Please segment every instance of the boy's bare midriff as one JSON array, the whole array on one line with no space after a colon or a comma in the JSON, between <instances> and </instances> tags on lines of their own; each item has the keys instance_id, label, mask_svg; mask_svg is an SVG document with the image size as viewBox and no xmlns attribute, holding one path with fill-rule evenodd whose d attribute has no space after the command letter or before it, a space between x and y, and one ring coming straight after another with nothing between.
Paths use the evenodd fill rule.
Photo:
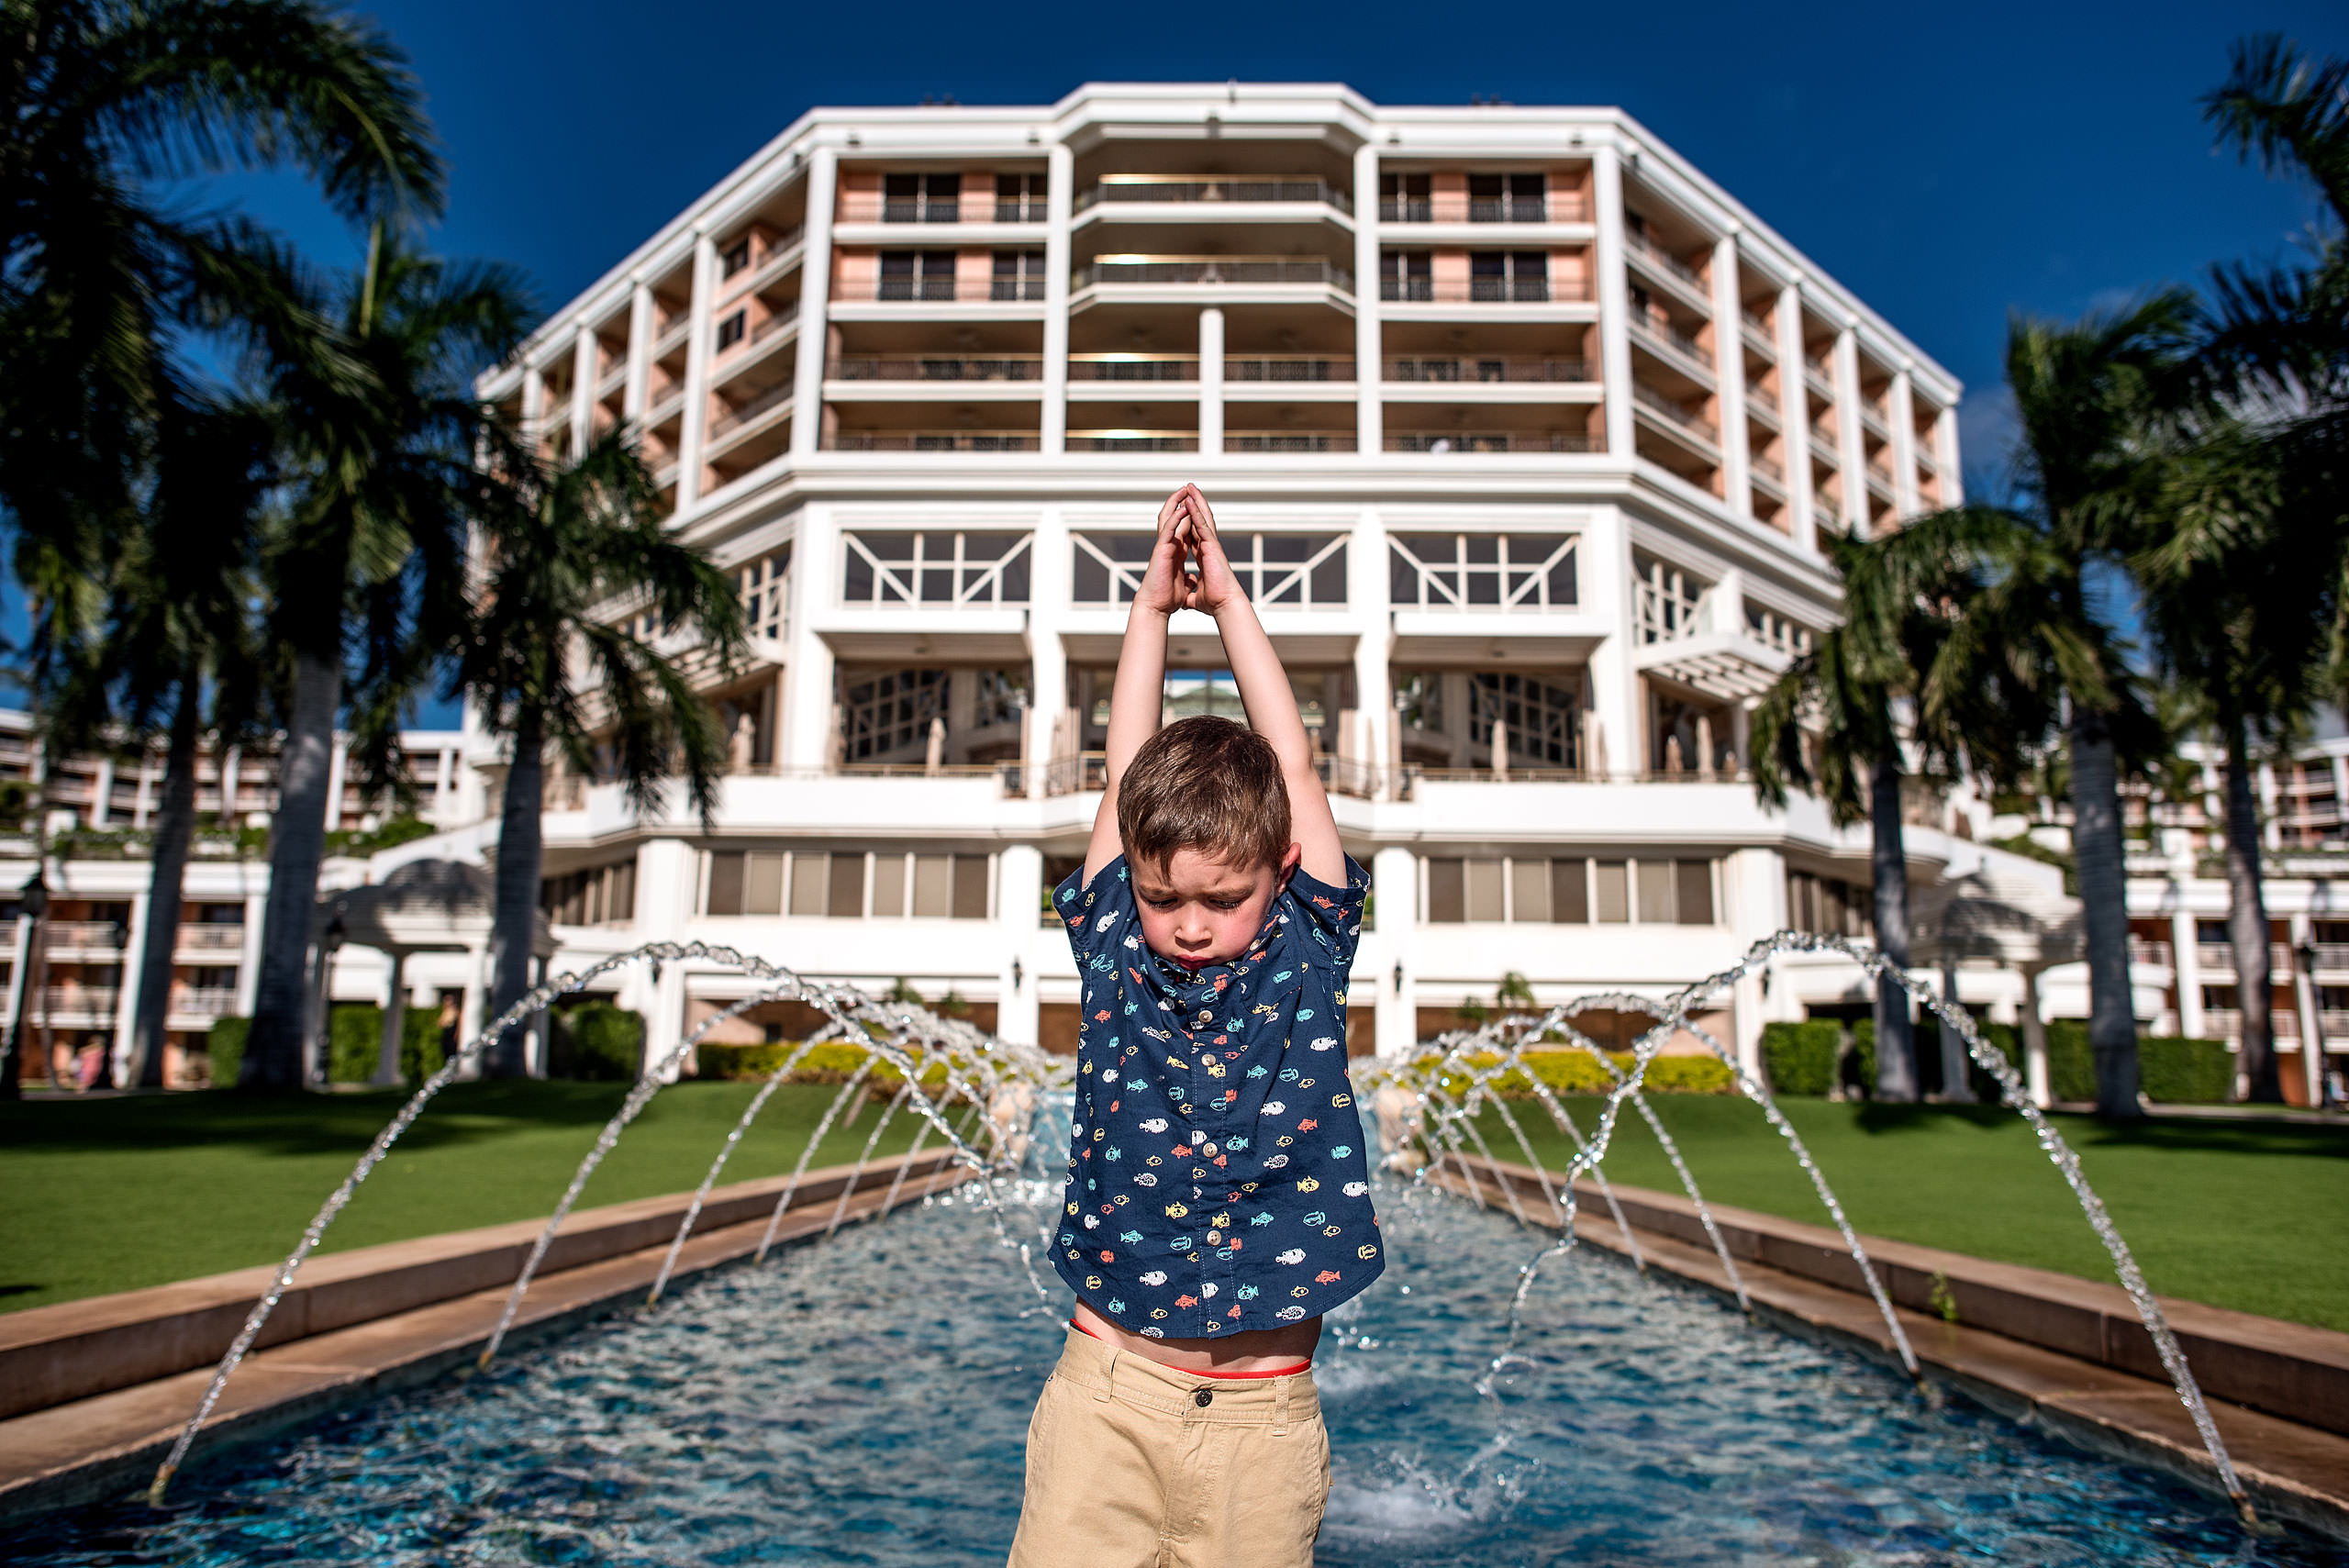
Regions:
<instances>
[{"instance_id":1,"label":"boy's bare midriff","mask_svg":"<svg viewBox=\"0 0 2349 1568\"><path fill-rule=\"evenodd\" d=\"M1119 1349L1178 1370L1228 1373L1244 1373L1291 1370L1312 1358L1322 1329L1319 1317L1273 1329L1243 1331L1218 1339L1153 1338L1133 1333L1107 1319L1079 1298L1074 1307L1074 1320L1083 1331Z\"/></svg>"}]
</instances>

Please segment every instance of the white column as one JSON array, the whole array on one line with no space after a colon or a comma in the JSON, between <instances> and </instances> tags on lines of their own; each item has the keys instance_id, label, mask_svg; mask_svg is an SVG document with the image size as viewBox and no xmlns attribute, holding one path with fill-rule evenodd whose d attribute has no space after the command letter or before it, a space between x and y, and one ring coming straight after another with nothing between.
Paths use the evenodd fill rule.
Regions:
<instances>
[{"instance_id":1,"label":"white column","mask_svg":"<svg viewBox=\"0 0 2349 1568\"><path fill-rule=\"evenodd\" d=\"M1634 779L1645 764L1638 751L1639 733L1634 716L1638 701L1638 677L1631 665L1633 627L1631 553L1624 515L1615 507L1594 509L1580 546L1586 554L1585 583L1594 609L1610 623L1610 630L1589 653L1587 666L1593 698L1593 713L1604 754L1606 777L1616 779Z\"/></svg>"},{"instance_id":2,"label":"white column","mask_svg":"<svg viewBox=\"0 0 2349 1568\"><path fill-rule=\"evenodd\" d=\"M89 817L89 825L95 828L104 828L109 825L109 810L115 777L115 765L111 757L102 755L97 762L93 798Z\"/></svg>"},{"instance_id":3,"label":"white column","mask_svg":"<svg viewBox=\"0 0 2349 1568\"><path fill-rule=\"evenodd\" d=\"M800 311L796 366L796 411L792 419L791 451L796 459L819 450L823 411L820 391L829 338L829 293L833 265L831 251L837 172L837 153L831 147L818 147L811 154L807 177Z\"/></svg>"},{"instance_id":4,"label":"white column","mask_svg":"<svg viewBox=\"0 0 2349 1568\"><path fill-rule=\"evenodd\" d=\"M1007 1041L1027 1044L1037 1043L1039 1018L1036 939L1041 927L1039 910L1043 894L1041 852L1033 843L1008 843L998 854L996 922L1006 957L999 979L996 1034Z\"/></svg>"},{"instance_id":5,"label":"white column","mask_svg":"<svg viewBox=\"0 0 2349 1568\"><path fill-rule=\"evenodd\" d=\"M2025 1058L2024 1067L2027 1093L2034 1106L2043 1110L2053 1103L2044 1025L2042 1015L2042 1001L2039 986L2043 970L2033 967L2022 970L2023 994L2021 1006L2021 1021Z\"/></svg>"},{"instance_id":6,"label":"white column","mask_svg":"<svg viewBox=\"0 0 2349 1568\"><path fill-rule=\"evenodd\" d=\"M1376 974L1358 976L1353 984L1359 989L1366 979L1376 1006L1375 1037L1377 1054L1390 1061L1403 1059L1417 1042L1416 1012L1416 976L1411 966L1418 949L1414 937L1418 910L1417 858L1408 848L1381 848L1374 856L1376 937L1385 962ZM1397 965L1401 965L1401 984L1397 984Z\"/></svg>"},{"instance_id":7,"label":"white column","mask_svg":"<svg viewBox=\"0 0 2349 1568\"><path fill-rule=\"evenodd\" d=\"M260 948L266 908L266 893L250 893L245 899L242 942L239 952L236 1006L238 1015L250 1018L253 1012L257 996Z\"/></svg>"},{"instance_id":8,"label":"white column","mask_svg":"<svg viewBox=\"0 0 2349 1568\"><path fill-rule=\"evenodd\" d=\"M1201 453L1219 453L1223 447L1224 414L1224 314L1220 308L1209 306L1200 311L1197 331L1199 366L1198 444Z\"/></svg>"},{"instance_id":9,"label":"white column","mask_svg":"<svg viewBox=\"0 0 2349 1568\"><path fill-rule=\"evenodd\" d=\"M1074 152L1064 144L1055 142L1048 150L1046 270L1041 449L1046 454L1064 451L1067 423L1067 364L1074 169Z\"/></svg>"},{"instance_id":10,"label":"white column","mask_svg":"<svg viewBox=\"0 0 2349 1568\"><path fill-rule=\"evenodd\" d=\"M229 746L221 752L218 767L221 817L224 822L234 825L238 807L238 789L241 762L241 747Z\"/></svg>"},{"instance_id":11,"label":"white column","mask_svg":"<svg viewBox=\"0 0 2349 1568\"><path fill-rule=\"evenodd\" d=\"M640 941L679 940L685 938L698 895L700 854L691 842L673 838L655 838L640 844L637 861L636 939ZM682 1034L684 1006L684 965L665 964L657 982L648 965L632 966L624 984L620 1004L640 1013L646 1021L646 1063L657 1062L674 1050Z\"/></svg>"},{"instance_id":12,"label":"white column","mask_svg":"<svg viewBox=\"0 0 2349 1568\"><path fill-rule=\"evenodd\" d=\"M1750 473L1749 432L1745 410L1744 360L1742 333L1742 299L1735 228L1716 241L1711 270L1711 287L1722 459L1723 502L1731 512L1741 517L1753 516Z\"/></svg>"},{"instance_id":13,"label":"white column","mask_svg":"<svg viewBox=\"0 0 2349 1568\"><path fill-rule=\"evenodd\" d=\"M1384 775L1390 753L1394 711L1391 664L1391 623L1387 563L1388 552L1382 516L1373 508L1361 513L1348 549L1348 616L1359 629L1353 654L1358 760L1379 773L1374 798L1390 798L1397 781Z\"/></svg>"},{"instance_id":14,"label":"white column","mask_svg":"<svg viewBox=\"0 0 2349 1568\"><path fill-rule=\"evenodd\" d=\"M1593 160L1597 228L1596 258L1607 447L1617 462L1629 464L1634 450L1628 317L1629 304L1625 270L1620 154L1609 144L1595 150Z\"/></svg>"},{"instance_id":15,"label":"white column","mask_svg":"<svg viewBox=\"0 0 2349 1568\"><path fill-rule=\"evenodd\" d=\"M1903 519L1917 513L1921 506L1917 471L1912 377L1909 364L1906 361L1896 372L1888 389L1887 419L1889 426L1896 510Z\"/></svg>"},{"instance_id":16,"label":"white column","mask_svg":"<svg viewBox=\"0 0 2349 1568\"><path fill-rule=\"evenodd\" d=\"M1030 663L1030 706L1024 717L1030 768L1026 782L1029 797L1041 800L1046 793L1046 773L1052 756L1058 718L1066 706L1066 655L1059 629L1070 602L1071 542L1063 516L1058 507L1047 507L1040 515L1031 550L1030 580L1031 600L1028 637ZM1036 1006L1030 980L1028 1007Z\"/></svg>"},{"instance_id":17,"label":"white column","mask_svg":"<svg viewBox=\"0 0 2349 1568\"><path fill-rule=\"evenodd\" d=\"M1957 415L1954 407L1943 407L1935 418L1935 462L1941 483L1941 504L1947 508L1961 505L1964 500Z\"/></svg>"},{"instance_id":18,"label":"white column","mask_svg":"<svg viewBox=\"0 0 2349 1568\"><path fill-rule=\"evenodd\" d=\"M1861 394L1855 325L1848 321L1837 335L1833 354L1833 375L1836 403L1839 461L1847 528L1856 528L1862 538L1870 537L1869 506L1865 479L1865 434L1861 420Z\"/></svg>"},{"instance_id":19,"label":"white column","mask_svg":"<svg viewBox=\"0 0 2349 1568\"><path fill-rule=\"evenodd\" d=\"M330 832L340 830L342 826L342 808L349 754L349 737L338 730L330 751L326 813L326 829Z\"/></svg>"},{"instance_id":20,"label":"white column","mask_svg":"<svg viewBox=\"0 0 2349 1568\"><path fill-rule=\"evenodd\" d=\"M803 509L796 539L790 589L789 654L783 675L784 694L780 760L784 768L821 769L832 763L829 750L834 698L835 661L829 645L810 628L820 608L828 607L838 573L834 562L837 536L829 507L812 506Z\"/></svg>"},{"instance_id":21,"label":"white column","mask_svg":"<svg viewBox=\"0 0 2349 1568\"><path fill-rule=\"evenodd\" d=\"M1785 464L1788 503L1796 520L1791 536L1804 548L1817 552L1820 547L1813 519L1814 502L1810 449L1810 422L1808 412L1801 298L1798 279L1791 280L1779 291L1775 317L1781 418L1787 461Z\"/></svg>"},{"instance_id":22,"label":"white column","mask_svg":"<svg viewBox=\"0 0 2349 1568\"><path fill-rule=\"evenodd\" d=\"M644 416L648 395L651 350L657 329L653 296L649 284L640 274L633 282L631 292L626 379L623 395L623 417L632 428Z\"/></svg>"},{"instance_id":23,"label":"white column","mask_svg":"<svg viewBox=\"0 0 2349 1568\"><path fill-rule=\"evenodd\" d=\"M1724 857L1721 868L1723 918L1739 948L1764 939L1786 926L1784 862L1778 851L1754 846ZM1763 1074L1761 1042L1767 1005L1761 974L1742 976L1732 992L1734 1046L1740 1068L1758 1080Z\"/></svg>"},{"instance_id":24,"label":"white column","mask_svg":"<svg viewBox=\"0 0 2349 1568\"><path fill-rule=\"evenodd\" d=\"M592 432L595 386L597 377L597 339L593 328L583 319L577 330L573 349L572 399L568 418L571 433L571 450L573 462L585 451Z\"/></svg>"},{"instance_id":25,"label":"white column","mask_svg":"<svg viewBox=\"0 0 2349 1568\"><path fill-rule=\"evenodd\" d=\"M1355 152L1353 190L1355 240L1354 259L1358 448L1363 454L1380 450L1383 444L1383 355L1381 304L1379 293L1380 244L1378 217L1379 157L1375 145L1365 144Z\"/></svg>"},{"instance_id":26,"label":"white column","mask_svg":"<svg viewBox=\"0 0 2349 1568\"><path fill-rule=\"evenodd\" d=\"M2315 1018L2321 998L2311 970L2301 961L2301 949L2314 939L2310 917L2303 911L2288 917L2288 938L2292 956L2293 994L2299 1017L2299 1036L2305 1105L2317 1107L2322 1105L2322 1060L2316 1044L2321 1030Z\"/></svg>"},{"instance_id":27,"label":"white column","mask_svg":"<svg viewBox=\"0 0 2349 1568\"><path fill-rule=\"evenodd\" d=\"M2200 1038L2206 1026L2203 1015L2196 921L2191 910L2181 908L2172 914L2173 963L2178 999L2179 1028L2181 1034L2190 1038Z\"/></svg>"},{"instance_id":28,"label":"white column","mask_svg":"<svg viewBox=\"0 0 2349 1568\"><path fill-rule=\"evenodd\" d=\"M154 752L151 748L142 752L139 775L137 795L133 816L133 827L143 829L150 825L150 816L153 807L156 779Z\"/></svg>"},{"instance_id":29,"label":"white column","mask_svg":"<svg viewBox=\"0 0 2349 1568\"><path fill-rule=\"evenodd\" d=\"M2266 761L2257 764L2256 785L2261 820L2262 843L2270 851L2281 850L2281 818L2277 808L2279 793L2273 765Z\"/></svg>"},{"instance_id":30,"label":"white column","mask_svg":"<svg viewBox=\"0 0 2349 1568\"><path fill-rule=\"evenodd\" d=\"M710 234L699 232L695 240L692 269L692 296L688 308L687 361L680 436L680 462L677 493L679 513L689 510L699 496L702 479L702 453L707 419L708 370L712 353L712 320L717 276L716 245Z\"/></svg>"},{"instance_id":31,"label":"white column","mask_svg":"<svg viewBox=\"0 0 2349 1568\"><path fill-rule=\"evenodd\" d=\"M546 390L543 374L539 366L526 364L522 385L522 418L525 428L534 434L541 433L546 414Z\"/></svg>"},{"instance_id":32,"label":"white column","mask_svg":"<svg viewBox=\"0 0 2349 1568\"><path fill-rule=\"evenodd\" d=\"M107 1081L118 1086L127 1085L134 1060L133 1040L136 1004L143 971L144 941L151 906L150 892L134 893L126 940L120 953Z\"/></svg>"}]
</instances>

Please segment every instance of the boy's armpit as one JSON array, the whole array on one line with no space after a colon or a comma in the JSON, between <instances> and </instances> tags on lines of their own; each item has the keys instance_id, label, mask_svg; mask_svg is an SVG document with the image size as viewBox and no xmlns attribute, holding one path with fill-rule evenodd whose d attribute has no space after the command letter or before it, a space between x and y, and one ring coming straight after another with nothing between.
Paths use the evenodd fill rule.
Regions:
<instances>
[{"instance_id":1,"label":"boy's armpit","mask_svg":"<svg viewBox=\"0 0 2349 1568\"><path fill-rule=\"evenodd\" d=\"M1341 888L1324 884L1299 867L1292 875L1288 890L1341 965L1351 965L1356 951L1370 886L1369 873L1349 855L1346 860L1346 885Z\"/></svg>"}]
</instances>

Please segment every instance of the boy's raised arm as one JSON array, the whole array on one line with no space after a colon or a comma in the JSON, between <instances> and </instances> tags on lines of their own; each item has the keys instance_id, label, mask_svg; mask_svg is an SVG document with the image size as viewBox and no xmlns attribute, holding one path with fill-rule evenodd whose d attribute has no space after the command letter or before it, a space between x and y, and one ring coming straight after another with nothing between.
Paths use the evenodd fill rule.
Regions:
<instances>
[{"instance_id":1,"label":"boy's raised arm","mask_svg":"<svg viewBox=\"0 0 2349 1568\"><path fill-rule=\"evenodd\" d=\"M1185 546L1176 535L1184 492L1178 490L1162 506L1153 550L1131 609L1117 668L1105 746L1106 786L1088 845L1084 872L1086 883L1121 851L1117 808L1119 783L1136 752L1159 728L1163 711L1167 623L1174 609L1185 606L1187 596L1184 568Z\"/></svg>"},{"instance_id":2,"label":"boy's raised arm","mask_svg":"<svg viewBox=\"0 0 2349 1568\"><path fill-rule=\"evenodd\" d=\"M1177 492L1168 504L1178 511L1177 541L1199 562L1198 582L1186 596L1187 604L1214 615L1251 726L1272 745L1281 762L1289 799L1294 837L1301 851L1300 863L1308 875L1333 887L1344 887L1348 877L1346 859L1328 798L1315 769L1312 750L1286 671L1230 567L1204 495L1193 484Z\"/></svg>"}]
</instances>

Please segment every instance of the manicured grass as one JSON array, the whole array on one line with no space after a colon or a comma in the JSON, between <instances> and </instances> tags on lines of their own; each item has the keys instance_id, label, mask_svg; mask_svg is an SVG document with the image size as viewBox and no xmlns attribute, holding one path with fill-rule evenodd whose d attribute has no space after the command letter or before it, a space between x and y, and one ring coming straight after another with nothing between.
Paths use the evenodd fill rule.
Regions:
<instances>
[{"instance_id":1,"label":"manicured grass","mask_svg":"<svg viewBox=\"0 0 2349 1568\"><path fill-rule=\"evenodd\" d=\"M251 1100L229 1092L84 1101L39 1099L0 1106L0 1310L17 1309L276 1262L291 1250L311 1216L402 1102L390 1092ZM547 1215L626 1091L621 1084L528 1083L452 1084L394 1149L327 1234L326 1251ZM584 1207L689 1189L696 1184L757 1086L747 1083L684 1083L661 1093L626 1133L581 1195ZM837 1089L787 1084L774 1097L729 1162L723 1182L787 1173ZM816 1166L854 1161L886 1099L878 1092L852 1126L844 1113L815 1156ZM903 1151L915 1135L915 1118L902 1109L885 1136L881 1152Z\"/></svg>"},{"instance_id":2,"label":"manicured grass","mask_svg":"<svg viewBox=\"0 0 2349 1568\"><path fill-rule=\"evenodd\" d=\"M2157 1293L2349 1331L2349 1251L2339 1219L2349 1208L2349 1135L2337 1129L2220 1122L2158 1122L2120 1130L2077 1116L2054 1118ZM1860 1232L2111 1282L2110 1260L2062 1179L2018 1117L1994 1108L1883 1106L1790 1098L1781 1105ZM1652 1095L1707 1198L1818 1224L1831 1223L1789 1149L1750 1102L1723 1096ZM1680 1186L1652 1131L1629 1109L1620 1119L1605 1169L1619 1183L1675 1192ZM1510 1105L1547 1167L1563 1166L1571 1147L1533 1101ZM1486 1113L1484 1131L1500 1158L1521 1158L1496 1116ZM1599 1100L1565 1101L1586 1137L1595 1130Z\"/></svg>"}]
</instances>

